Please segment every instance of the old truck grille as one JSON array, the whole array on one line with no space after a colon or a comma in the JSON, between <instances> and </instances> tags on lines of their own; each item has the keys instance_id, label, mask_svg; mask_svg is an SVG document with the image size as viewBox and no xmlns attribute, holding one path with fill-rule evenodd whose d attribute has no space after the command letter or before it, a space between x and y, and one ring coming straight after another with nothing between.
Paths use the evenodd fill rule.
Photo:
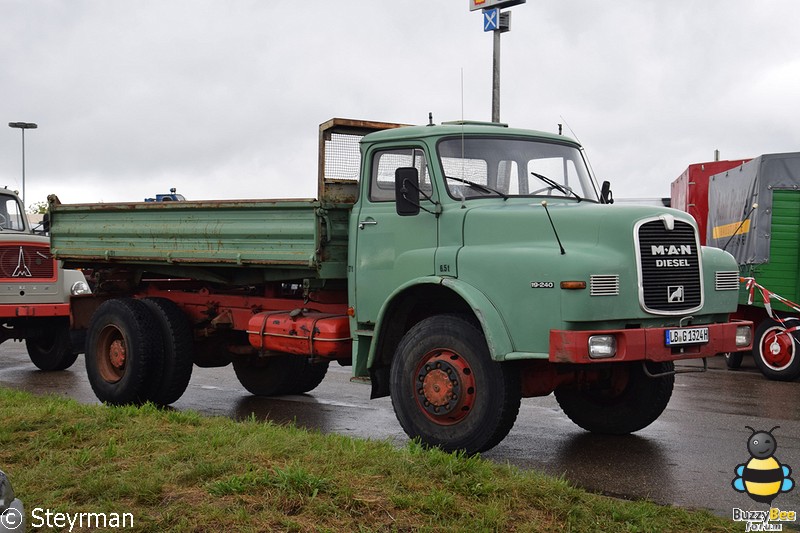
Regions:
<instances>
[{"instance_id":1,"label":"old truck grille","mask_svg":"<svg viewBox=\"0 0 800 533\"><path fill-rule=\"evenodd\" d=\"M640 223L637 231L640 286L640 302L645 310L659 314L680 314L694 311L703 306L703 291L698 242L694 228L688 223L675 219L668 215L661 217Z\"/></svg>"},{"instance_id":2,"label":"old truck grille","mask_svg":"<svg viewBox=\"0 0 800 533\"><path fill-rule=\"evenodd\" d=\"M35 279L40 280L55 280L55 262L46 245L37 245L14 243L0 245L0 280L26 281Z\"/></svg>"}]
</instances>

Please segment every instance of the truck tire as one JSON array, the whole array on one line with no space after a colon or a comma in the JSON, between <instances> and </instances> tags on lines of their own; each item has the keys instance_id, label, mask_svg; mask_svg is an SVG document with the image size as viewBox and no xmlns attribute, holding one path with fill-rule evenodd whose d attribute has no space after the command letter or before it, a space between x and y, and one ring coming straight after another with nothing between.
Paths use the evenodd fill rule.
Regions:
<instances>
[{"instance_id":1,"label":"truck tire","mask_svg":"<svg viewBox=\"0 0 800 533\"><path fill-rule=\"evenodd\" d=\"M518 373L507 363L499 363L491 360L487 344L482 332L463 317L454 315L437 315L419 322L406 333L397 347L390 369L390 384L392 404L400 424L410 438L418 438L426 445L440 448L446 451L463 450L470 455L492 448L506 436L515 422L521 402L521 386Z\"/></svg>"},{"instance_id":2,"label":"truck tire","mask_svg":"<svg viewBox=\"0 0 800 533\"><path fill-rule=\"evenodd\" d=\"M98 399L106 403L119 405L124 404L141 403L147 400L147 381L154 366L159 367L162 354L161 329L156 318L148 305L141 301L128 298L108 300L99 306L92 317L88 330L85 356L87 373L91 386Z\"/></svg>"},{"instance_id":3,"label":"truck tire","mask_svg":"<svg viewBox=\"0 0 800 533\"><path fill-rule=\"evenodd\" d=\"M69 368L77 359L78 353L74 351L72 346L68 319L50 322L47 329L40 335L25 339L27 351L32 362L39 369L45 371L60 371Z\"/></svg>"},{"instance_id":4,"label":"truck tire","mask_svg":"<svg viewBox=\"0 0 800 533\"><path fill-rule=\"evenodd\" d=\"M153 368L146 395L146 399L158 405L168 405L178 400L186 390L192 374L194 357L193 348L194 341L191 325L185 313L171 300L164 298L146 298L142 300L150 309L158 321L162 333L163 357L158 368Z\"/></svg>"},{"instance_id":5,"label":"truck tire","mask_svg":"<svg viewBox=\"0 0 800 533\"><path fill-rule=\"evenodd\" d=\"M767 317L760 323L756 329L753 347L753 357L756 365L764 376L771 380L784 381L791 381L800 376L800 352L798 344L800 339L797 332L782 334L786 329L777 321ZM791 327L797 324L797 319L789 318L784 321L788 321Z\"/></svg>"},{"instance_id":6,"label":"truck tire","mask_svg":"<svg viewBox=\"0 0 800 533\"><path fill-rule=\"evenodd\" d=\"M735 370L740 368L743 360L743 352L725 352L724 354L727 368L730 369Z\"/></svg>"},{"instance_id":7,"label":"truck tire","mask_svg":"<svg viewBox=\"0 0 800 533\"><path fill-rule=\"evenodd\" d=\"M325 377L328 367L328 362L320 363L312 363L306 356L286 355L260 357L235 358L233 362L234 370L241 385L250 393L259 396L271 396L306 393L317 387Z\"/></svg>"},{"instance_id":8,"label":"truck tire","mask_svg":"<svg viewBox=\"0 0 800 533\"><path fill-rule=\"evenodd\" d=\"M570 385L556 388L555 397L565 414L577 425L590 432L614 435L623 435L643 429L657 419L665 409L670 399L674 384L674 373L658 378L651 378L646 375L640 361L612 364L607 367L609 371L605 379L584 385ZM652 375L674 371L674 364L670 362L656 363L647 362L647 368Z\"/></svg>"},{"instance_id":9,"label":"truck tire","mask_svg":"<svg viewBox=\"0 0 800 533\"><path fill-rule=\"evenodd\" d=\"M308 358L297 358L295 355L295 359L300 359L300 361L294 361L295 369L289 373L283 385L281 394L303 394L311 391L317 387L323 380L327 373L329 362L323 362L311 363Z\"/></svg>"}]
</instances>

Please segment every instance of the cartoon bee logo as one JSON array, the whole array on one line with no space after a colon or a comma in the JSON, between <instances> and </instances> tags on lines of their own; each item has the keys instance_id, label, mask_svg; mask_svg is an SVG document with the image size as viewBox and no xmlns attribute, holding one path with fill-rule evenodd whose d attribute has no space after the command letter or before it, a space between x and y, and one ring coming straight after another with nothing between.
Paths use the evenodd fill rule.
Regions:
<instances>
[{"instance_id":1,"label":"cartoon bee logo","mask_svg":"<svg viewBox=\"0 0 800 533\"><path fill-rule=\"evenodd\" d=\"M735 491L747 493L750 498L757 502L771 504L772 500L781 492L790 492L794 486L794 481L790 478L791 470L789 466L780 464L774 455L778 445L772 432L781 426L774 427L769 431L757 431L749 426L744 426L752 432L748 440L747 446L751 459L746 463L738 465L735 470L736 476L731 483Z\"/></svg>"}]
</instances>

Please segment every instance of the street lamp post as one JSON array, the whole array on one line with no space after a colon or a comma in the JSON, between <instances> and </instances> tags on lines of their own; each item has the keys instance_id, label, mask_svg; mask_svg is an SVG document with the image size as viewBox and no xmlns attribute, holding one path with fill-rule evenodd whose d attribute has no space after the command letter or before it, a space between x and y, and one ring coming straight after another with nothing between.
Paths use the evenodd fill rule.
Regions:
<instances>
[{"instance_id":1,"label":"street lamp post","mask_svg":"<svg viewBox=\"0 0 800 533\"><path fill-rule=\"evenodd\" d=\"M10 122L8 127L14 128L21 129L22 133L22 196L23 206L25 206L25 129L35 129L39 127L36 123L16 122Z\"/></svg>"},{"instance_id":2,"label":"street lamp post","mask_svg":"<svg viewBox=\"0 0 800 533\"><path fill-rule=\"evenodd\" d=\"M500 119L500 35L510 30L510 12L501 12L502 8L523 4L527 0L470 0L470 11L482 10L484 17L483 27L485 32L492 31L493 35L492 100L492 122L499 123Z\"/></svg>"}]
</instances>

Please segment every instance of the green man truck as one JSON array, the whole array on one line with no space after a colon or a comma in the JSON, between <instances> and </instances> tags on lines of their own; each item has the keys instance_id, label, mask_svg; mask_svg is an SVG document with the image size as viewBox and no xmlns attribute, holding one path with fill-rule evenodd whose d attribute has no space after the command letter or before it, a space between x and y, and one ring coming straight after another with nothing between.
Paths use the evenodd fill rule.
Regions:
<instances>
[{"instance_id":1,"label":"green man truck","mask_svg":"<svg viewBox=\"0 0 800 533\"><path fill-rule=\"evenodd\" d=\"M89 293L89 288L82 273L74 270L64 270L51 254L47 237L34 231L31 227L20 199L14 191L2 187L0 191L0 325L0 343L10 340L24 340L31 361L41 370L52 371L66 369L74 363L82 349L82 342L76 342L81 338L73 339L70 328L70 300L73 295Z\"/></svg>"},{"instance_id":2,"label":"green man truck","mask_svg":"<svg viewBox=\"0 0 800 533\"><path fill-rule=\"evenodd\" d=\"M554 394L567 416L593 433L624 434L645 428L662 414L672 393L676 362L751 348L751 323L729 319L737 304L739 271L731 254L699 245L696 223L687 214L667 208L611 205L609 184L596 185L579 144L563 136L507 127L501 124L461 122L404 127L387 123L334 119L320 126L318 199L166 202L62 205L54 195L49 198L52 255L87 272L94 292L73 302L73 323L86 331L86 370L97 397L106 403L174 402L185 390L193 368L232 365L240 382L251 393L264 396L308 393L321 382L331 362L352 366L354 379L371 382L372 398L390 396L399 422L409 436L447 450L483 451L499 443L513 427L522 398Z\"/></svg>"}]
</instances>

